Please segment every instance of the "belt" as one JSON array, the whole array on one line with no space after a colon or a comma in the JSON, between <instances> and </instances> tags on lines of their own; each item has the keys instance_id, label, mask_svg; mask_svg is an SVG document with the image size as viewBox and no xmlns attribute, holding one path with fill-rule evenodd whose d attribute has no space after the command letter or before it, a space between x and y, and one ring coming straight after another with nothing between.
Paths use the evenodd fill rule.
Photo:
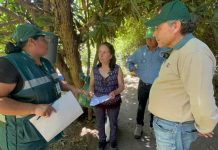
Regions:
<instances>
[{"instance_id":1,"label":"belt","mask_svg":"<svg viewBox=\"0 0 218 150\"><path fill-rule=\"evenodd\" d=\"M140 81L138 81L147 86L152 85L151 83L147 83L143 82L140 78Z\"/></svg>"},{"instance_id":2,"label":"belt","mask_svg":"<svg viewBox=\"0 0 218 150\"><path fill-rule=\"evenodd\" d=\"M161 118L156 116L153 117L167 122L170 122L178 124L191 124L195 122L193 121L191 121L179 122L167 120Z\"/></svg>"},{"instance_id":3,"label":"belt","mask_svg":"<svg viewBox=\"0 0 218 150\"><path fill-rule=\"evenodd\" d=\"M143 81L143 84L147 86L151 86L153 84L149 83L144 83Z\"/></svg>"},{"instance_id":4,"label":"belt","mask_svg":"<svg viewBox=\"0 0 218 150\"><path fill-rule=\"evenodd\" d=\"M144 84L147 86L149 86L153 84L147 83Z\"/></svg>"}]
</instances>

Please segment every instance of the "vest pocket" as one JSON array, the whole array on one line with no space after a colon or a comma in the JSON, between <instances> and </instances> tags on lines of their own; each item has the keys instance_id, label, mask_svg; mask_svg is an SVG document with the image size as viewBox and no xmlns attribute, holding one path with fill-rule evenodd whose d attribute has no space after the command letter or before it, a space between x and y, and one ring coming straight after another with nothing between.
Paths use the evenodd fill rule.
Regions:
<instances>
[{"instance_id":1,"label":"vest pocket","mask_svg":"<svg viewBox=\"0 0 218 150\"><path fill-rule=\"evenodd\" d=\"M17 131L18 143L27 143L41 140L45 140L44 139L31 123L29 122L29 118L32 118L30 117L26 117L23 119L24 118L18 119L17 118L18 123L17 127Z\"/></svg>"}]
</instances>

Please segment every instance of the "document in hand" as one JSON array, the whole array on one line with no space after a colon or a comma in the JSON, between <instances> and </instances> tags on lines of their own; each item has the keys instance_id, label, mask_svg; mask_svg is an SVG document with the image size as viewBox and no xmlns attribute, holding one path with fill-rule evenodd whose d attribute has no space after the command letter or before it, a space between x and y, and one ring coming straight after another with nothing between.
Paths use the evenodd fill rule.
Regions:
<instances>
[{"instance_id":1,"label":"document in hand","mask_svg":"<svg viewBox=\"0 0 218 150\"><path fill-rule=\"evenodd\" d=\"M95 106L109 100L111 97L109 95L105 95L100 97L98 97L94 95L92 99L91 98L90 106Z\"/></svg>"},{"instance_id":2,"label":"document in hand","mask_svg":"<svg viewBox=\"0 0 218 150\"><path fill-rule=\"evenodd\" d=\"M51 114L51 116L47 118L43 117L38 118L38 116L34 116L34 117L30 119L30 121L36 128L45 139L48 142L52 139L58 134L62 131L68 126L75 120L83 113L83 111L76 99L71 92L67 92L67 93L53 103L52 106L53 107L55 108L56 112Z\"/></svg>"}]
</instances>

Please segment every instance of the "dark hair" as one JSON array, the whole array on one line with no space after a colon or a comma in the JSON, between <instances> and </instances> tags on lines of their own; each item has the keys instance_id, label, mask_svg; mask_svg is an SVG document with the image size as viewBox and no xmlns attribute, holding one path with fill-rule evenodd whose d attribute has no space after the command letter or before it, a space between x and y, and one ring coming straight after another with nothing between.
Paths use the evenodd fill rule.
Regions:
<instances>
[{"instance_id":1,"label":"dark hair","mask_svg":"<svg viewBox=\"0 0 218 150\"><path fill-rule=\"evenodd\" d=\"M109 52L112 56L111 60L110 61L109 65L111 72L115 67L116 63L115 50L112 44L108 43L109 42L105 42L101 44L100 43L99 49L100 47L100 46L104 45L108 47L109 51ZM97 65L98 68L102 66L101 62L99 60L99 63Z\"/></svg>"},{"instance_id":2,"label":"dark hair","mask_svg":"<svg viewBox=\"0 0 218 150\"><path fill-rule=\"evenodd\" d=\"M6 43L5 50L5 52L6 54L15 53L21 52L23 48L27 43L27 40L23 42L19 42L15 44L17 45L15 45L11 42ZM35 40L36 40L42 35L39 36L39 35L31 37L29 37Z\"/></svg>"},{"instance_id":3,"label":"dark hair","mask_svg":"<svg viewBox=\"0 0 218 150\"><path fill-rule=\"evenodd\" d=\"M183 23L185 22L181 22L181 28L180 32L183 36L184 35L188 33L192 33L195 29L196 27L196 23L195 23L191 21L187 22Z\"/></svg>"}]
</instances>

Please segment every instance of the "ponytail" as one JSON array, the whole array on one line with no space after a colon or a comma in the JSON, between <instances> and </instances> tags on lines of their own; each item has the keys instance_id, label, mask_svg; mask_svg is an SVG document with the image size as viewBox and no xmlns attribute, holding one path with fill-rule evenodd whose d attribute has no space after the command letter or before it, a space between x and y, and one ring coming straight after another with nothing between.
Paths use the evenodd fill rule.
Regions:
<instances>
[{"instance_id":1,"label":"ponytail","mask_svg":"<svg viewBox=\"0 0 218 150\"><path fill-rule=\"evenodd\" d=\"M13 53L17 53L22 51L21 47L17 46L15 46L12 42L8 42L6 45L5 49L5 53L8 54Z\"/></svg>"}]
</instances>

